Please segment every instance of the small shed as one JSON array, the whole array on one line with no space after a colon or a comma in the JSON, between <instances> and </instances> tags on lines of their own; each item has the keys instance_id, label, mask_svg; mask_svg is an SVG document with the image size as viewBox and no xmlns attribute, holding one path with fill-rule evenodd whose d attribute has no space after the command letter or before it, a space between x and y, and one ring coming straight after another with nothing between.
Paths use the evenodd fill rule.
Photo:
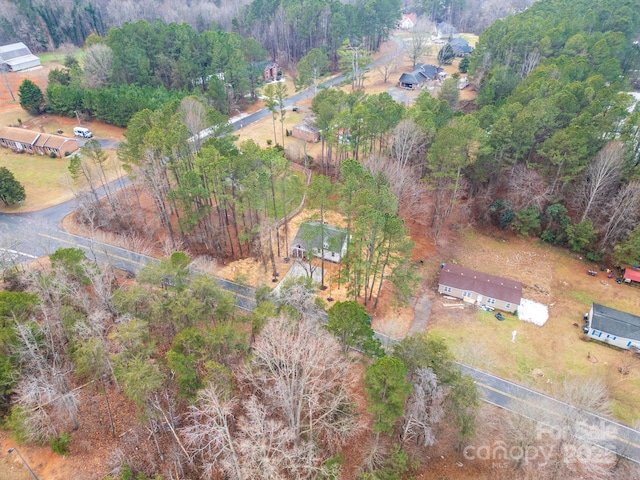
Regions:
<instances>
[{"instance_id":1,"label":"small shed","mask_svg":"<svg viewBox=\"0 0 640 480\"><path fill-rule=\"evenodd\" d=\"M588 324L585 328L585 333L593 339L625 349L640 348L640 317L632 314L594 303L593 303L588 316Z\"/></svg>"},{"instance_id":2,"label":"small shed","mask_svg":"<svg viewBox=\"0 0 640 480\"><path fill-rule=\"evenodd\" d=\"M624 279L625 283L631 283L635 282L640 284L640 271L629 268L626 268L624 272Z\"/></svg>"},{"instance_id":3,"label":"small shed","mask_svg":"<svg viewBox=\"0 0 640 480\"><path fill-rule=\"evenodd\" d=\"M324 259L338 264L347 251L347 234L345 230L318 222L304 222L300 226L298 231L290 247L292 257L296 258L300 258L311 255L321 259L324 249Z\"/></svg>"},{"instance_id":4,"label":"small shed","mask_svg":"<svg viewBox=\"0 0 640 480\"><path fill-rule=\"evenodd\" d=\"M41 61L37 56L33 55L27 46L22 42L0 46L0 62L10 71L21 71L41 65Z\"/></svg>"},{"instance_id":5,"label":"small shed","mask_svg":"<svg viewBox=\"0 0 640 480\"><path fill-rule=\"evenodd\" d=\"M292 130L292 135L294 138L298 138L311 143L316 143L320 141L321 137L321 131L317 128L305 122L294 126Z\"/></svg>"}]
</instances>

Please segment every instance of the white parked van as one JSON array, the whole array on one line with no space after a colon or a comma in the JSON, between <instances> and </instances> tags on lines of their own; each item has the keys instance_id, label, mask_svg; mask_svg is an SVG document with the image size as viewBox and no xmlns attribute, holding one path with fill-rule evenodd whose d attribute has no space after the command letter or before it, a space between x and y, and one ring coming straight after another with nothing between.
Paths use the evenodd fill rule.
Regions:
<instances>
[{"instance_id":1,"label":"white parked van","mask_svg":"<svg viewBox=\"0 0 640 480\"><path fill-rule=\"evenodd\" d=\"M85 138L92 138L93 136L92 132L88 129L83 127L74 127L74 135L77 136Z\"/></svg>"}]
</instances>

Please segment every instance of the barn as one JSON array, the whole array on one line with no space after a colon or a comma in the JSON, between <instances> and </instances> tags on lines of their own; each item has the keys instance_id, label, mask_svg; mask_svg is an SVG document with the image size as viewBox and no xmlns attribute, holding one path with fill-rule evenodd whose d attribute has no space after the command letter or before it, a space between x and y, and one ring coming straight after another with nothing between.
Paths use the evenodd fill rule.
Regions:
<instances>
[{"instance_id":1,"label":"barn","mask_svg":"<svg viewBox=\"0 0 640 480\"><path fill-rule=\"evenodd\" d=\"M28 47L24 43L21 42L3 46L0 47L0 62L10 71L21 71L41 65L40 59L36 56L32 54Z\"/></svg>"},{"instance_id":2,"label":"barn","mask_svg":"<svg viewBox=\"0 0 640 480\"><path fill-rule=\"evenodd\" d=\"M585 327L585 333L593 339L625 349L636 349L640 348L640 317L632 314L594 303L593 304L588 314L587 323Z\"/></svg>"}]
</instances>

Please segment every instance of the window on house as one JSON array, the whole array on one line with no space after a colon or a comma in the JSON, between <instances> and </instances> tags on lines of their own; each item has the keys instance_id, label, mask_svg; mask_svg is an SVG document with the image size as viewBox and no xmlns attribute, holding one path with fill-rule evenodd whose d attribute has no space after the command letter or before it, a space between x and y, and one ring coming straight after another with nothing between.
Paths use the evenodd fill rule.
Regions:
<instances>
[{"instance_id":1,"label":"window on house","mask_svg":"<svg viewBox=\"0 0 640 480\"><path fill-rule=\"evenodd\" d=\"M487 304L494 305L496 301L494 300L496 299L491 298L487 298Z\"/></svg>"},{"instance_id":2,"label":"window on house","mask_svg":"<svg viewBox=\"0 0 640 480\"><path fill-rule=\"evenodd\" d=\"M464 291L463 293L463 297L471 297L472 295L472 293L470 292Z\"/></svg>"},{"instance_id":3,"label":"window on house","mask_svg":"<svg viewBox=\"0 0 640 480\"><path fill-rule=\"evenodd\" d=\"M445 286L443 289L444 292L447 293L451 293L452 291L451 287Z\"/></svg>"},{"instance_id":4,"label":"window on house","mask_svg":"<svg viewBox=\"0 0 640 480\"><path fill-rule=\"evenodd\" d=\"M505 306L505 308L509 309L511 308L511 304L510 303L506 303Z\"/></svg>"}]
</instances>

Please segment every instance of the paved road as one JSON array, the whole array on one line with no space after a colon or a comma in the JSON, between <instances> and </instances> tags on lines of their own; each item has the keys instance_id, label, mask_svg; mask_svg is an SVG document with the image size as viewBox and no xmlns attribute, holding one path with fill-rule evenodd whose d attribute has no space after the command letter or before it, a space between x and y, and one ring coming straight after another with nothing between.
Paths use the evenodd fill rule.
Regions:
<instances>
[{"instance_id":1,"label":"paved road","mask_svg":"<svg viewBox=\"0 0 640 480\"><path fill-rule=\"evenodd\" d=\"M61 247L81 247L89 257L101 262L107 262L119 268L136 273L149 262L156 262L157 259L65 232L61 229L61 220L76 208L76 200L71 201L34 213L12 215L0 213L0 261L21 262L34 259L52 252ZM640 432L618 423L587 412L580 412L570 405L469 366L460 364L461 369L474 379L485 401L535 420L549 423L553 426L561 425L566 417L581 418L586 429L590 431L589 438L599 445L635 462L640 463ZM239 308L251 312L255 307L255 289L216 277L221 286L235 296ZM234 131L261 119L271 114L266 108L231 123ZM285 105L289 107L310 94L310 90L286 99ZM392 346L397 340L378 332L374 335L387 347ZM339 76L321 85L326 87L346 81L347 76ZM117 180L106 187L113 189L121 188L127 184L127 180ZM104 148L116 148L117 144L102 143ZM378 60L372 66L388 60L388 56ZM404 47L401 41L396 40L402 51ZM325 314L320 321L326 321Z\"/></svg>"},{"instance_id":2,"label":"paved road","mask_svg":"<svg viewBox=\"0 0 640 480\"><path fill-rule=\"evenodd\" d=\"M475 368L460 363L461 370L473 378L485 401L499 407L527 417L549 427L562 428L567 422L576 423L580 433L588 442L599 446L635 462L640 464L640 432L619 423L592 413L577 409L571 405Z\"/></svg>"}]
</instances>

